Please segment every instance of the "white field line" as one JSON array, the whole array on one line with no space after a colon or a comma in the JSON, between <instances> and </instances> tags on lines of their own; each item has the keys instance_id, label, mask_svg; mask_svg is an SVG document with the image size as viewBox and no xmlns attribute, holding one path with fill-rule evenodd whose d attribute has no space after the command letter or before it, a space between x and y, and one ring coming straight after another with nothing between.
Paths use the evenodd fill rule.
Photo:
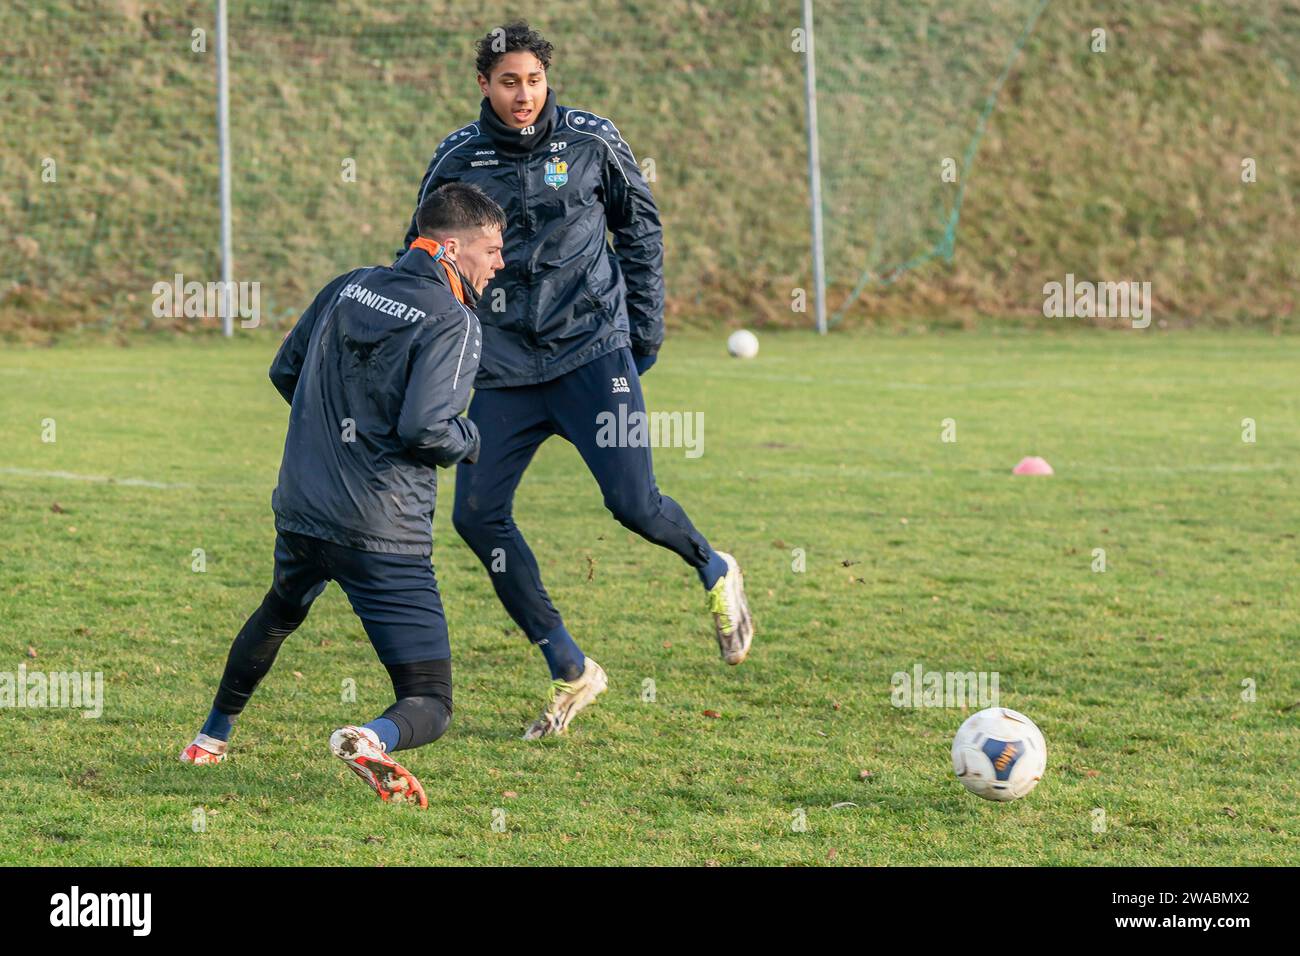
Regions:
<instances>
[{"instance_id":1,"label":"white field line","mask_svg":"<svg viewBox=\"0 0 1300 956\"><path fill-rule=\"evenodd\" d=\"M162 489L182 489L196 487L187 483L166 483L136 478L115 478L107 476L86 475L63 471L46 471L6 467L0 469L0 473L33 478L46 478L116 484L116 485Z\"/></svg>"}]
</instances>

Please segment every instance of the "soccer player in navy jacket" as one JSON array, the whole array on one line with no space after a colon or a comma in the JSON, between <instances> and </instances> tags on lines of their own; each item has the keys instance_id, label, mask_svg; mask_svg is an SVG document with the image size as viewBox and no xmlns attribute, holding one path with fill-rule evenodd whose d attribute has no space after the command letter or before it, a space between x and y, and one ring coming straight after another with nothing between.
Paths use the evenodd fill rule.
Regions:
<instances>
[{"instance_id":1,"label":"soccer player in navy jacket","mask_svg":"<svg viewBox=\"0 0 1300 956\"><path fill-rule=\"evenodd\" d=\"M733 556L713 550L676 501L659 493L648 441L615 443L599 440L597 422L602 414L646 412L639 379L654 363L664 336L663 233L654 199L629 148L611 121L592 112L558 105L547 81L553 46L521 21L493 30L479 42L476 65L483 98L479 119L452 133L438 146L421 183L420 199L447 182L472 182L503 206L506 214L505 267L485 290L476 310L483 327L483 352L468 415L479 427L482 443L478 463L457 470L453 524L487 569L504 608L546 658L553 682L547 705L524 735L527 740L565 731L572 717L606 688L606 672L580 650L542 584L536 560L511 516L513 495L538 446L552 434L573 442L601 488L605 504L617 520L646 539L674 551L700 574L722 659L736 665L748 655L754 631L739 566ZM414 220L406 237L408 245L417 233Z\"/></svg>"},{"instance_id":2,"label":"soccer player in navy jacket","mask_svg":"<svg viewBox=\"0 0 1300 956\"><path fill-rule=\"evenodd\" d=\"M428 193L417 212L418 235L394 266L359 268L333 279L318 295L283 342L270 371L270 378L291 409L278 483L271 499L277 533L272 586L233 642L208 721L180 758L191 765L223 762L233 724L274 662L283 641L301 624L330 579L343 589L392 680L396 702L370 724L341 726L330 738L331 750L386 801L395 798L428 805L423 787L390 753L435 741L449 726L452 711L450 652L447 626L430 559L438 468L475 461L480 439L473 422L462 417L479 361L482 329L472 310L478 293L501 266L503 211L472 184L452 184Z\"/></svg>"}]
</instances>

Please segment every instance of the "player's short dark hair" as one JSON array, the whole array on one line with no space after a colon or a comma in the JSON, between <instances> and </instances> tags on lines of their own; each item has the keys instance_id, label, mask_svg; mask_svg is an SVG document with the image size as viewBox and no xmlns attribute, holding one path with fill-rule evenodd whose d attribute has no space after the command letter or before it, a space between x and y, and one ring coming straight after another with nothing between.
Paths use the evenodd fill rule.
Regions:
<instances>
[{"instance_id":1,"label":"player's short dark hair","mask_svg":"<svg viewBox=\"0 0 1300 956\"><path fill-rule=\"evenodd\" d=\"M430 238L463 233L476 228L487 230L495 226L504 232L506 228L506 218L503 209L479 187L470 183L452 182L443 185L427 195L415 214L419 235Z\"/></svg>"},{"instance_id":2,"label":"player's short dark hair","mask_svg":"<svg viewBox=\"0 0 1300 956\"><path fill-rule=\"evenodd\" d=\"M541 33L532 29L525 20L517 20L494 29L477 42L476 66L478 73L490 78L491 70L505 54L522 50L533 53L540 62L544 70L548 70L554 50L553 45L545 39Z\"/></svg>"}]
</instances>

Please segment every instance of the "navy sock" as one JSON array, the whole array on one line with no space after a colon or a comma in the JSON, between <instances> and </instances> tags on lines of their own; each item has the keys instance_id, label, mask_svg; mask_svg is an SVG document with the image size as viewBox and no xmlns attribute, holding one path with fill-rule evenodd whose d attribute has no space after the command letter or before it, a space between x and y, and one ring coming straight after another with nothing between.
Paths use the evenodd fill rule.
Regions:
<instances>
[{"instance_id":1,"label":"navy sock","mask_svg":"<svg viewBox=\"0 0 1300 956\"><path fill-rule=\"evenodd\" d=\"M697 569L700 578L706 590L711 590L718 580L727 573L727 566L725 560L715 551L711 551L711 556L707 564Z\"/></svg>"},{"instance_id":2,"label":"navy sock","mask_svg":"<svg viewBox=\"0 0 1300 956\"><path fill-rule=\"evenodd\" d=\"M397 747L400 740L400 729L394 721L382 716L364 725L365 728L375 732L383 744L386 752L391 752Z\"/></svg>"},{"instance_id":3,"label":"navy sock","mask_svg":"<svg viewBox=\"0 0 1300 956\"><path fill-rule=\"evenodd\" d=\"M204 735L228 742L235 717L222 713L214 708L210 713L201 730Z\"/></svg>"},{"instance_id":4,"label":"navy sock","mask_svg":"<svg viewBox=\"0 0 1300 956\"><path fill-rule=\"evenodd\" d=\"M562 623L537 643L544 656L549 667L552 679L560 679L571 680L580 676L584 670L585 656Z\"/></svg>"}]
</instances>

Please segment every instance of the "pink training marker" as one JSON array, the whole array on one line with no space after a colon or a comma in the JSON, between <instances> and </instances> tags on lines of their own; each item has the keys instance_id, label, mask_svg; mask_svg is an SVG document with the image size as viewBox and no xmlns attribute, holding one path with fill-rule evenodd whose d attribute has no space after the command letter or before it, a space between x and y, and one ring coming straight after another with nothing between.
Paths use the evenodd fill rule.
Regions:
<instances>
[{"instance_id":1,"label":"pink training marker","mask_svg":"<svg viewBox=\"0 0 1300 956\"><path fill-rule=\"evenodd\" d=\"M1013 469L1013 475L1033 475L1052 476L1054 472L1050 464L1040 456L1024 457Z\"/></svg>"}]
</instances>

